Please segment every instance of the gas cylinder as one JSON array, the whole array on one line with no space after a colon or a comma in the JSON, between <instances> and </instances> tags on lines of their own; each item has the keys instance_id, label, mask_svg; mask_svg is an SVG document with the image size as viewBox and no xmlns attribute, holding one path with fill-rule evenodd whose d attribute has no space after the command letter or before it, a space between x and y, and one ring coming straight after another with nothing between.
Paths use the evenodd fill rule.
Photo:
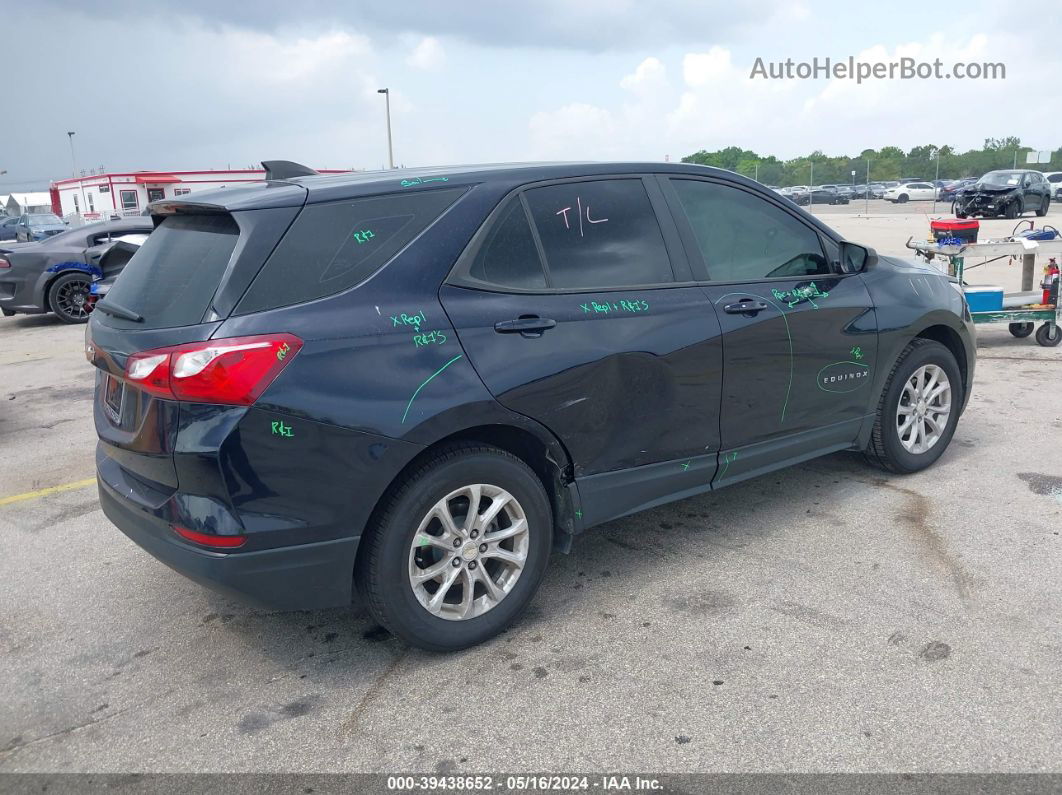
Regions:
<instances>
[{"instance_id":1,"label":"gas cylinder","mask_svg":"<svg viewBox=\"0 0 1062 795\"><path fill-rule=\"evenodd\" d=\"M1057 304L1060 268L1053 256L1044 270L1044 278L1041 284L1043 289L1042 304Z\"/></svg>"}]
</instances>

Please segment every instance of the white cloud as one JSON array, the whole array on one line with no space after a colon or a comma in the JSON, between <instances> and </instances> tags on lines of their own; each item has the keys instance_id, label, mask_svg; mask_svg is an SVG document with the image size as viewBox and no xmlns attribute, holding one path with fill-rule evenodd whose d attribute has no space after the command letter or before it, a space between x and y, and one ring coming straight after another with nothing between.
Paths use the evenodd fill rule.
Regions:
<instances>
[{"instance_id":1,"label":"white cloud","mask_svg":"<svg viewBox=\"0 0 1062 795\"><path fill-rule=\"evenodd\" d=\"M551 111L544 111L533 114L528 122L535 156L548 159L575 160L585 159L602 160L620 157L623 145L620 141L617 125L612 113L602 108L582 103L573 103Z\"/></svg>"},{"instance_id":2,"label":"white cloud","mask_svg":"<svg viewBox=\"0 0 1062 795\"><path fill-rule=\"evenodd\" d=\"M445 60L445 51L438 39L431 36L426 36L421 39L406 60L407 64L415 68L423 70L435 70L441 67Z\"/></svg>"},{"instance_id":3,"label":"white cloud","mask_svg":"<svg viewBox=\"0 0 1062 795\"><path fill-rule=\"evenodd\" d=\"M866 47L855 56L856 61L887 63L906 57L927 63L939 58L946 71L955 63L1003 62L1007 70L1007 80L909 79L871 79L858 83L852 79L750 79L752 63L737 63L730 48L719 46L682 55L682 86L677 89L668 84L666 64L656 57L647 58L619 82L627 92L616 105L571 103L555 110L536 113L531 120L531 141L535 152L548 157L567 152L590 155L654 159L735 145L786 158L820 150L833 154L856 154L864 149L894 144L905 148L928 143L949 144L962 149L980 146L984 137L1020 134L1030 145L1049 148L1059 145L1052 104L1039 95L1032 78L1060 72L1060 55L1054 51L1034 51L1022 46L1017 34L996 31L959 37L933 33L920 40ZM602 141L602 130L609 130L609 138Z\"/></svg>"},{"instance_id":4,"label":"white cloud","mask_svg":"<svg viewBox=\"0 0 1062 795\"><path fill-rule=\"evenodd\" d=\"M639 95L651 94L667 89L669 85L664 64L658 59L654 57L648 57L641 62L633 73L623 77L620 82L620 87Z\"/></svg>"},{"instance_id":5,"label":"white cloud","mask_svg":"<svg viewBox=\"0 0 1062 795\"><path fill-rule=\"evenodd\" d=\"M730 51L725 48L717 46L704 53L687 53L683 59L683 74L685 83L689 86L695 88L706 86L723 78L728 78L733 70Z\"/></svg>"}]
</instances>

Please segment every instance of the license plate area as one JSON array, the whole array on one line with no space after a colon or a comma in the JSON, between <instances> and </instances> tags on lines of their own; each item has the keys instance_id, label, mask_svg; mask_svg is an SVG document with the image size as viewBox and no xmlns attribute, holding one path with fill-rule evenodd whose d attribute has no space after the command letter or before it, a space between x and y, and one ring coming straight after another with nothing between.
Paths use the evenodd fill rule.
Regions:
<instances>
[{"instance_id":1,"label":"license plate area","mask_svg":"<svg viewBox=\"0 0 1062 795\"><path fill-rule=\"evenodd\" d=\"M124 382L108 374L104 376L104 383L103 387L104 397L103 408L108 417L117 425L121 425L121 419L125 396L125 386Z\"/></svg>"}]
</instances>

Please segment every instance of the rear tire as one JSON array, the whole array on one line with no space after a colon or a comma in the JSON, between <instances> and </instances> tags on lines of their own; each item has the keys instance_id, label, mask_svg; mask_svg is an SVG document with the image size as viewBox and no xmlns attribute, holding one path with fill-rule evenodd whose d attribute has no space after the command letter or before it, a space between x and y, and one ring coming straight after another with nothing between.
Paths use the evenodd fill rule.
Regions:
<instances>
[{"instance_id":1,"label":"rear tire","mask_svg":"<svg viewBox=\"0 0 1062 795\"><path fill-rule=\"evenodd\" d=\"M1008 327L1009 332L1016 338L1025 338L1029 336L1033 333L1035 327L1032 322L1023 322L1019 323L1011 323Z\"/></svg>"},{"instance_id":2,"label":"rear tire","mask_svg":"<svg viewBox=\"0 0 1062 795\"><path fill-rule=\"evenodd\" d=\"M1047 215L1049 209L1050 201L1050 197L1044 197L1039 208L1036 212L1037 217L1043 217Z\"/></svg>"},{"instance_id":3,"label":"rear tire","mask_svg":"<svg viewBox=\"0 0 1062 795\"><path fill-rule=\"evenodd\" d=\"M954 433L963 399L961 375L955 357L948 348L936 341L917 338L907 346L897 359L889 376L877 409L877 415L869 443L864 452L868 461L890 472L908 474L922 470L933 464L945 451ZM931 385L927 392L930 399L922 402L918 396L918 383L912 389L912 381L921 379L923 385ZM923 431L922 440L927 449L919 449L916 432L911 425L902 426L909 418L914 426L920 423ZM933 390L947 382L948 391L933 396ZM948 408L946 417L941 410L945 395ZM918 419L920 411L933 422ZM932 424L938 425L937 430L932 430Z\"/></svg>"},{"instance_id":4,"label":"rear tire","mask_svg":"<svg viewBox=\"0 0 1062 795\"><path fill-rule=\"evenodd\" d=\"M1062 339L1062 327L1057 324L1052 325L1045 323L1036 330L1036 340L1041 346L1048 347L1056 347Z\"/></svg>"},{"instance_id":5,"label":"rear tire","mask_svg":"<svg viewBox=\"0 0 1062 795\"><path fill-rule=\"evenodd\" d=\"M454 651L478 644L500 633L522 613L539 587L552 549L553 522L549 499L538 476L523 461L503 450L479 444L467 443L444 448L402 479L383 500L363 538L355 570L355 584L368 609L380 624L409 644L431 651ZM483 526L468 523L472 494L480 494L477 513ZM491 538L520 527L522 519L526 529L518 535L494 542ZM484 523L496 500L503 505L497 519ZM439 574L425 579L423 575L434 567ZM490 576L493 589L484 579Z\"/></svg>"},{"instance_id":6,"label":"rear tire","mask_svg":"<svg viewBox=\"0 0 1062 795\"><path fill-rule=\"evenodd\" d=\"M51 310L62 322L70 324L87 323L91 311L88 303L91 287L91 276L86 273L75 272L64 274L53 282L48 291L48 305Z\"/></svg>"}]
</instances>

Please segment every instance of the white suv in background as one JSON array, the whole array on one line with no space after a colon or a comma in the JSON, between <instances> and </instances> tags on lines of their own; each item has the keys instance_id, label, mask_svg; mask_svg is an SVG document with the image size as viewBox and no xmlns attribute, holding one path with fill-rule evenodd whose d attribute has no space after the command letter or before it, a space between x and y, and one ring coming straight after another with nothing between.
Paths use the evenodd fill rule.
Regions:
<instances>
[{"instance_id":1,"label":"white suv in background","mask_svg":"<svg viewBox=\"0 0 1062 795\"><path fill-rule=\"evenodd\" d=\"M888 188L884 192L883 198L888 201L902 203L911 200L933 200L936 195L936 189L930 182L911 182Z\"/></svg>"},{"instance_id":2,"label":"white suv in background","mask_svg":"<svg viewBox=\"0 0 1062 795\"><path fill-rule=\"evenodd\" d=\"M1049 184L1051 198L1055 201L1062 201L1062 172L1044 172L1043 176Z\"/></svg>"}]
</instances>

